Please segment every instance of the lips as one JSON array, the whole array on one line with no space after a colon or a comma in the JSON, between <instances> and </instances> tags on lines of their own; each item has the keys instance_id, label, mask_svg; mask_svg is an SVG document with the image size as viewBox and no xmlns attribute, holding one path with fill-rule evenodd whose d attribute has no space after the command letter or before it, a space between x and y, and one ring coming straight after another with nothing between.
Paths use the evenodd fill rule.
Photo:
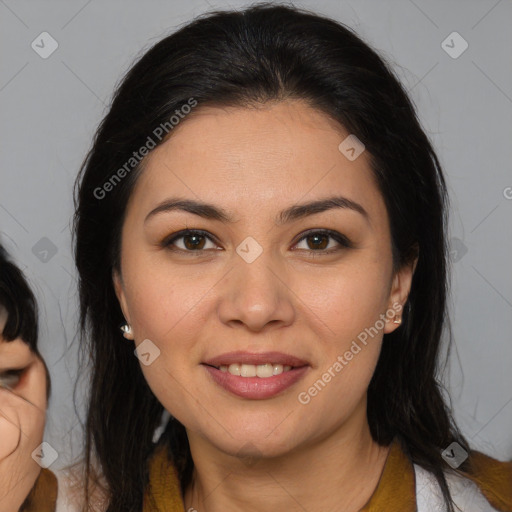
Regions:
<instances>
[{"instance_id":1,"label":"lips","mask_svg":"<svg viewBox=\"0 0 512 512\"><path fill-rule=\"evenodd\" d=\"M239 351L219 355L204 362L203 366L213 381L222 388L232 394L246 399L259 400L268 399L281 394L305 376L310 367L309 363L297 357L278 352L252 353ZM246 367L250 372L250 369L262 365L268 366L270 363L281 370L273 375L251 376L255 373L247 375L234 374L226 371L227 367L240 365L242 368Z\"/></svg>"}]
</instances>

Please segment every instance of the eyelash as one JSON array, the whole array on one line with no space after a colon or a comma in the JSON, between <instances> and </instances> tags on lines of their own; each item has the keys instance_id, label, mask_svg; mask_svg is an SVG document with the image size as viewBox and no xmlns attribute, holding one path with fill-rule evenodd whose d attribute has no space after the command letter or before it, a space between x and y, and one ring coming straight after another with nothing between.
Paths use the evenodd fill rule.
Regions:
<instances>
[{"instance_id":1,"label":"eyelash","mask_svg":"<svg viewBox=\"0 0 512 512\"><path fill-rule=\"evenodd\" d=\"M351 241L346 236L334 231L325 229L323 230L312 230L305 233L294 245L298 244L308 237L314 235L321 235L330 237L340 244L341 247L327 250L307 250L311 252L311 257L315 257L329 255L342 249L352 248L354 247ZM171 245L178 240L190 235L198 235L206 238L212 242L216 243L214 239L203 230L185 229L166 238L161 244L161 246L173 252L181 252L196 256L200 256L205 249L193 250L186 250L173 247Z\"/></svg>"},{"instance_id":2,"label":"eyelash","mask_svg":"<svg viewBox=\"0 0 512 512\"><path fill-rule=\"evenodd\" d=\"M9 370L3 371L5 372L0 372L0 387L15 388L19 383L22 375L25 370L23 367L23 369Z\"/></svg>"}]
</instances>

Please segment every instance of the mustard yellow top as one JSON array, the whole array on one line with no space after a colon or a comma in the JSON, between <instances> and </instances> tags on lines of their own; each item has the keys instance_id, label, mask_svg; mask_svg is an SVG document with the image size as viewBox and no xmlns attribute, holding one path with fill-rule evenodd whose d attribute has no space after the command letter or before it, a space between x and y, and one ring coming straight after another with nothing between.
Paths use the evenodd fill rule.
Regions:
<instances>
[{"instance_id":1,"label":"mustard yellow top","mask_svg":"<svg viewBox=\"0 0 512 512\"><path fill-rule=\"evenodd\" d=\"M40 473L22 508L23 512L55 512L58 490L58 482L56 477L52 471L46 468L43 468Z\"/></svg>"},{"instance_id":2,"label":"mustard yellow top","mask_svg":"<svg viewBox=\"0 0 512 512\"><path fill-rule=\"evenodd\" d=\"M413 463L403 451L398 441L393 440L379 481L370 499L360 512L387 512L391 511L410 512L417 512L415 473ZM181 494L178 475L171 461L167 458L165 445L160 445L155 451L150 462L150 485L146 491L142 512L186 512ZM482 494L492 507L501 512L512 512L512 462L501 462L477 451L471 451L470 455L473 471L467 478L475 483ZM40 474L28 498L29 506L23 510L29 512L54 512L56 507L57 487L57 479L49 469L43 469ZM149 494L151 492L156 505L150 505Z\"/></svg>"},{"instance_id":3,"label":"mustard yellow top","mask_svg":"<svg viewBox=\"0 0 512 512\"><path fill-rule=\"evenodd\" d=\"M367 504L359 512L417 512L415 472L412 461L406 456L396 438L392 443L378 484ZM470 454L475 474L466 476L477 485L480 491L490 504L497 510L501 512L512 512L512 462L501 462L477 451L472 451ZM175 470L171 462L166 459L166 446L162 446L155 452L150 468L150 479L156 506L150 506L146 496L143 512L184 512L185 508L181 494L179 481Z\"/></svg>"}]
</instances>

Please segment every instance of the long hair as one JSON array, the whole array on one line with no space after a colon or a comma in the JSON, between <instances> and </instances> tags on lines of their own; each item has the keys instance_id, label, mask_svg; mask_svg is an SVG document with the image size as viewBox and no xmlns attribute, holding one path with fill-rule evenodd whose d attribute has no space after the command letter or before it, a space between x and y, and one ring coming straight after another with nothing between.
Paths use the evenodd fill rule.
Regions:
<instances>
[{"instance_id":1,"label":"long hair","mask_svg":"<svg viewBox=\"0 0 512 512\"><path fill-rule=\"evenodd\" d=\"M0 307L4 308L7 314L7 320L3 330L0 334L7 343L19 338L28 345L32 353L36 355L43 362L46 378L46 399L50 400L51 390L51 381L48 368L40 353L38 346L39 320L39 312L36 298L24 274L12 259L5 248L0 243Z\"/></svg>"},{"instance_id":2,"label":"long hair","mask_svg":"<svg viewBox=\"0 0 512 512\"><path fill-rule=\"evenodd\" d=\"M11 260L5 248L0 244L0 305L7 311L7 321L2 334L3 338L8 342L20 338L26 343L35 354L39 355L37 344L38 338L38 310L35 297L22 271Z\"/></svg>"},{"instance_id":3,"label":"long hair","mask_svg":"<svg viewBox=\"0 0 512 512\"><path fill-rule=\"evenodd\" d=\"M443 399L439 365L444 327L450 329L446 313L449 269L446 237L448 202L446 186L439 160L420 123L410 98L389 65L349 27L328 18L288 5L260 4L238 11L217 11L202 15L154 45L131 67L115 91L110 109L101 123L75 183L74 254L79 275L80 325L83 352L91 369L85 445L86 468L90 469L92 457L98 457L109 495L108 511L140 511L148 481L148 461L154 449L153 435L164 410L145 381L131 344L124 343L118 326L125 321L112 285L112 271L119 270L121 231L127 203L145 161L133 162L133 152L148 144L149 136L156 147L172 135L171 117L195 101L198 106L257 106L273 100L299 99L333 119L363 142L389 215L394 271L402 267L420 252L401 328L384 336L381 354L368 390L367 414L372 436L381 445L387 445L396 437L412 461L435 474L451 512L453 508L444 473L448 468L440 452L455 440L468 451L468 444L458 430ZM190 480L193 465L184 426L171 417L162 438L178 470L183 490ZM470 471L470 458L458 469Z\"/></svg>"}]
</instances>

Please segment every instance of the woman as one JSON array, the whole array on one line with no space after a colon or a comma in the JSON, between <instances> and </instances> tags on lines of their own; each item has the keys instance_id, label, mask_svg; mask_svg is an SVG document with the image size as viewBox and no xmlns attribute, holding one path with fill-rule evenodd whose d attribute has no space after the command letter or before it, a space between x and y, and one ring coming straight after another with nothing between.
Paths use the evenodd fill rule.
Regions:
<instances>
[{"instance_id":1,"label":"woman","mask_svg":"<svg viewBox=\"0 0 512 512\"><path fill-rule=\"evenodd\" d=\"M30 511L49 512L55 510L57 495L57 480L54 474L40 463L41 447L45 422L45 414L50 393L50 377L46 366L37 349L38 330L37 305L33 294L23 274L17 266L10 261L4 248L0 244L0 508L3 512Z\"/></svg>"},{"instance_id":2,"label":"woman","mask_svg":"<svg viewBox=\"0 0 512 512\"><path fill-rule=\"evenodd\" d=\"M344 510L433 510L438 506L478 506L485 510L512 510L512 466L471 450L453 421L442 396L436 372L442 327L447 323L446 186L439 162L402 86L377 53L341 23L290 7L261 5L238 12L216 12L197 19L155 45L131 69L118 88L77 181L74 240L79 283L84 354L91 354L92 372L86 435L85 498L90 508L109 511L172 510ZM165 410L171 415L161 436L155 436Z\"/></svg>"}]
</instances>

